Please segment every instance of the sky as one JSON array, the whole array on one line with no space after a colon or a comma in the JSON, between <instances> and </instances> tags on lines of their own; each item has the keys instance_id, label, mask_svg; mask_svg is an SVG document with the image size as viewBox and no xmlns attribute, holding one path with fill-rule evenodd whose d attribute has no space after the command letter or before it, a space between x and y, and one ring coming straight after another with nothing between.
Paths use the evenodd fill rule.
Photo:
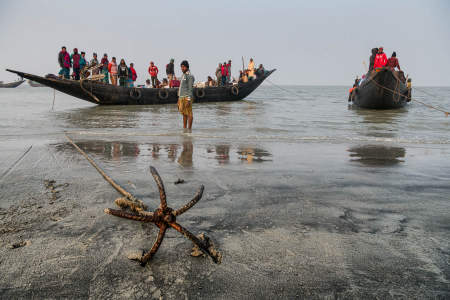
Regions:
<instances>
[{"instance_id":1,"label":"sky","mask_svg":"<svg viewBox=\"0 0 450 300\"><path fill-rule=\"evenodd\" d=\"M365 1L349 0L338 1L326 0L304 1L300 0L216 1L188 0L153 1L17 0L0 0L0 81L16 80L16 76L5 71L9 68L40 75L59 72L57 55L63 45L71 51L76 47L90 58L94 52L125 59L127 63L134 62L138 75L138 83L143 83L149 76L147 70L150 61L154 61L164 76L168 60L174 57L178 75L180 62L185 58L190 62L191 70L197 81L204 81L208 75L213 75L219 62L232 59L234 77L242 67L242 56L247 66L249 58L253 57L257 65L263 64L266 69L278 69L270 78L273 83L291 85L351 85L356 74L360 76L366 71L364 63L368 64L371 48L383 46L388 57L395 50L401 66L417 86L450 86L450 1L388 0Z\"/></svg>"}]
</instances>

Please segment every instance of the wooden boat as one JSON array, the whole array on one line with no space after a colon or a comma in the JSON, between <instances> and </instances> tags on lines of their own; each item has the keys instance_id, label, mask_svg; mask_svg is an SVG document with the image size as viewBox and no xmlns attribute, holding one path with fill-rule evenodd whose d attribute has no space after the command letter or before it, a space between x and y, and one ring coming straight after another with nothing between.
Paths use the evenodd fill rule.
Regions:
<instances>
[{"instance_id":1,"label":"wooden boat","mask_svg":"<svg viewBox=\"0 0 450 300\"><path fill-rule=\"evenodd\" d=\"M32 87L45 87L45 85L35 82L31 80L28 80L28 84Z\"/></svg>"},{"instance_id":2,"label":"wooden boat","mask_svg":"<svg viewBox=\"0 0 450 300\"><path fill-rule=\"evenodd\" d=\"M105 105L149 105L177 103L178 99L177 93L179 88L144 88L115 86L101 82L88 80L83 80L77 81L57 78L56 76L48 76L44 77L7 69L7 71L17 74L22 77L29 79L73 96L96 104ZM214 87L194 88L195 102L216 102L235 101L242 100L255 90L263 81L275 71L275 69L270 71L266 71L264 75L257 78L246 83L221 87Z\"/></svg>"},{"instance_id":3,"label":"wooden boat","mask_svg":"<svg viewBox=\"0 0 450 300\"><path fill-rule=\"evenodd\" d=\"M407 88L405 79L402 71L394 71L389 68L383 68L372 72L371 74L366 75L366 78L361 81L359 85L354 91L351 96L351 99L355 105L363 108L378 109L391 109L404 107L410 100L411 95Z\"/></svg>"},{"instance_id":4,"label":"wooden boat","mask_svg":"<svg viewBox=\"0 0 450 300\"><path fill-rule=\"evenodd\" d=\"M19 80L14 82L8 83L6 83L0 82L0 88L15 88L24 82L24 80Z\"/></svg>"}]
</instances>

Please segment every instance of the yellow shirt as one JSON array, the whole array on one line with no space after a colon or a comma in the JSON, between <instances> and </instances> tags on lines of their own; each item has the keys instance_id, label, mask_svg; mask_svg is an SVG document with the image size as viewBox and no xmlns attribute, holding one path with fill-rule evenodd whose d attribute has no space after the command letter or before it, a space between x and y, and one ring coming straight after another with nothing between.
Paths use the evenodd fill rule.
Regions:
<instances>
[{"instance_id":1,"label":"yellow shirt","mask_svg":"<svg viewBox=\"0 0 450 300\"><path fill-rule=\"evenodd\" d=\"M254 77L254 62L252 61L251 62L250 61L248 65L249 75L248 73L249 77Z\"/></svg>"}]
</instances>

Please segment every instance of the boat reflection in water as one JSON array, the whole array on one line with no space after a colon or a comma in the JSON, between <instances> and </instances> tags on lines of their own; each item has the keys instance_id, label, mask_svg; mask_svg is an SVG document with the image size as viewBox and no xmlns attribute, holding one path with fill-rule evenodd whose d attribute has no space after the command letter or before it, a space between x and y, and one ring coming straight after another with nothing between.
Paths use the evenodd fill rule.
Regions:
<instances>
[{"instance_id":1,"label":"boat reflection in water","mask_svg":"<svg viewBox=\"0 0 450 300\"><path fill-rule=\"evenodd\" d=\"M272 155L267 151L260 148L249 146L238 146L235 152L232 150L233 146L226 144L220 144L208 147L208 146L195 150L200 154L194 157L194 144L192 138L186 138L181 141L181 144L171 143L164 144L160 143L143 143L119 141L109 141L89 140L75 141L77 145L89 155L96 155L101 157L106 160L117 161L128 158L133 157L140 160L166 160L167 162L176 163L185 168L190 168L194 166L194 160L201 164L205 157L204 152L206 155L206 159L215 159L219 165L223 165L231 163L240 163L244 162L249 164L259 162L272 161ZM75 148L68 143L54 145L58 152L76 152Z\"/></svg>"},{"instance_id":2,"label":"boat reflection in water","mask_svg":"<svg viewBox=\"0 0 450 300\"><path fill-rule=\"evenodd\" d=\"M240 147L238 151L236 152L239 154L239 158L242 162L246 162L250 164L254 162L259 162L272 161L271 157L272 155L267 151L259 148L245 147Z\"/></svg>"},{"instance_id":3,"label":"boat reflection in water","mask_svg":"<svg viewBox=\"0 0 450 300\"><path fill-rule=\"evenodd\" d=\"M404 161L406 150L402 147L395 147L380 145L362 145L358 146L352 147L347 150L350 154L350 161L358 162L365 165L370 166L392 166Z\"/></svg>"},{"instance_id":4,"label":"boat reflection in water","mask_svg":"<svg viewBox=\"0 0 450 300\"><path fill-rule=\"evenodd\" d=\"M140 148L137 143L129 142L123 142L115 141L109 142L88 140L90 141L80 141L75 143L88 154L96 154L101 156L108 160L112 160L119 161L123 157L135 157L139 156L140 152ZM64 151L68 150L76 152L76 149L69 143L64 143L62 144L58 144L55 146L58 151Z\"/></svg>"}]
</instances>

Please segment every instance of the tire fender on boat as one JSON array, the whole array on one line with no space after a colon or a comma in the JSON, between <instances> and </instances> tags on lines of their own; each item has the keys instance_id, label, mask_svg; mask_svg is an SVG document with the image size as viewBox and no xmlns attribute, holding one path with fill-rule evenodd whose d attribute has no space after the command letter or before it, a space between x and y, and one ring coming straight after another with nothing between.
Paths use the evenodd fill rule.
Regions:
<instances>
[{"instance_id":1,"label":"tire fender on boat","mask_svg":"<svg viewBox=\"0 0 450 300\"><path fill-rule=\"evenodd\" d=\"M168 98L169 94L168 90L163 88L159 90L158 93L158 97L162 100L164 100Z\"/></svg>"},{"instance_id":2,"label":"tire fender on boat","mask_svg":"<svg viewBox=\"0 0 450 300\"><path fill-rule=\"evenodd\" d=\"M239 94L239 88L235 85L231 87L231 93L236 96Z\"/></svg>"},{"instance_id":3,"label":"tire fender on boat","mask_svg":"<svg viewBox=\"0 0 450 300\"><path fill-rule=\"evenodd\" d=\"M205 94L204 88L197 88L195 93L197 98L202 98L206 95Z\"/></svg>"},{"instance_id":4,"label":"tire fender on boat","mask_svg":"<svg viewBox=\"0 0 450 300\"><path fill-rule=\"evenodd\" d=\"M130 90L130 97L133 99L137 100L141 98L142 94L141 90L137 88L134 88Z\"/></svg>"}]
</instances>

